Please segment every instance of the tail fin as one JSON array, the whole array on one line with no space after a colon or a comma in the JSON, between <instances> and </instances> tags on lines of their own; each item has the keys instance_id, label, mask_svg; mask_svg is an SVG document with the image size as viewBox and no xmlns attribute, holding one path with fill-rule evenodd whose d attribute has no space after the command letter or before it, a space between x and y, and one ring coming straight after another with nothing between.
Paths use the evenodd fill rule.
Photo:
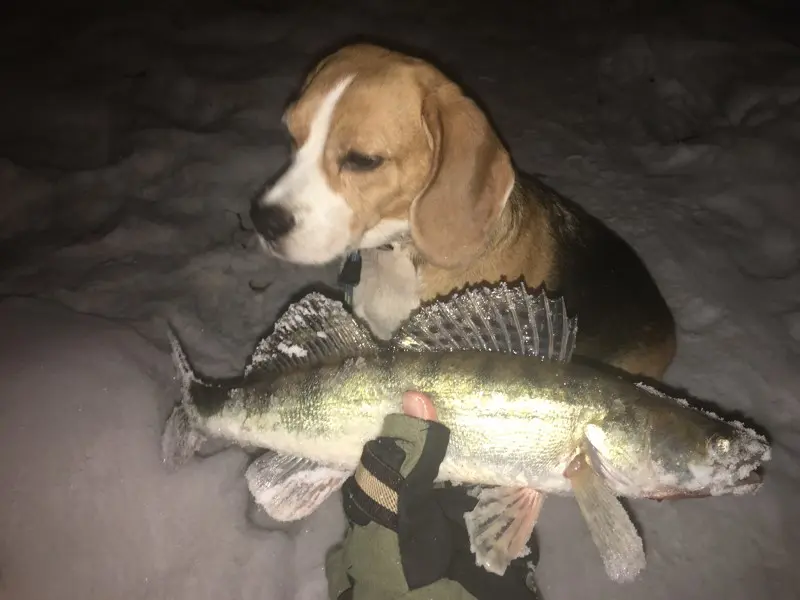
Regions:
<instances>
[{"instance_id":1,"label":"tail fin","mask_svg":"<svg viewBox=\"0 0 800 600\"><path fill-rule=\"evenodd\" d=\"M174 409L166 423L161 442L162 462L170 469L176 469L183 465L195 455L205 440L205 436L193 426L186 408L182 405L178 405Z\"/></svg>"},{"instance_id":2,"label":"tail fin","mask_svg":"<svg viewBox=\"0 0 800 600\"><path fill-rule=\"evenodd\" d=\"M181 390L181 401L173 410L165 425L161 441L162 462L170 469L174 469L186 463L200 448L205 440L205 436L193 425L191 416L193 412L191 392L192 384L202 384L201 380L196 376L192 368L176 334L170 326L168 331L173 363L175 367Z\"/></svg>"},{"instance_id":3,"label":"tail fin","mask_svg":"<svg viewBox=\"0 0 800 600\"><path fill-rule=\"evenodd\" d=\"M184 405L191 403L191 397L190 392L192 383L202 383L193 370L186 354L177 336L172 327L168 327L168 336L170 344L173 363L178 377L181 390L181 400Z\"/></svg>"}]
</instances>

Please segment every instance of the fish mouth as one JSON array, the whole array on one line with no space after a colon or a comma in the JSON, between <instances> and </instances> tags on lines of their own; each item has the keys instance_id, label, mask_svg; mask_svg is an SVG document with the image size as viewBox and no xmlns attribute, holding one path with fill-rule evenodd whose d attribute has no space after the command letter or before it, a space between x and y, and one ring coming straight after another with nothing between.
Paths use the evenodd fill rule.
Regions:
<instances>
[{"instance_id":1,"label":"fish mouth","mask_svg":"<svg viewBox=\"0 0 800 600\"><path fill-rule=\"evenodd\" d=\"M734 495L738 495L756 492L763 484L763 477L760 465L756 465L753 469L753 465L748 465L748 470L747 474L740 478L732 484L730 490Z\"/></svg>"},{"instance_id":2,"label":"fish mouth","mask_svg":"<svg viewBox=\"0 0 800 600\"><path fill-rule=\"evenodd\" d=\"M740 479L734 486L734 488L751 487L761 487L764 482L764 477L761 475L760 470L755 470L750 472L744 479Z\"/></svg>"},{"instance_id":3,"label":"fish mouth","mask_svg":"<svg viewBox=\"0 0 800 600\"><path fill-rule=\"evenodd\" d=\"M759 486L763 484L763 477L759 469L752 471L744 478L739 480L733 487L752 486Z\"/></svg>"},{"instance_id":4,"label":"fish mouth","mask_svg":"<svg viewBox=\"0 0 800 600\"><path fill-rule=\"evenodd\" d=\"M670 489L657 492L646 496L649 499L659 501L704 498L713 496L729 494L738 495L753 493L757 491L763 484L763 476L760 471L760 467L749 471L746 475L726 485L722 486L709 485L698 489ZM742 465L743 468L747 468L752 465Z\"/></svg>"}]
</instances>

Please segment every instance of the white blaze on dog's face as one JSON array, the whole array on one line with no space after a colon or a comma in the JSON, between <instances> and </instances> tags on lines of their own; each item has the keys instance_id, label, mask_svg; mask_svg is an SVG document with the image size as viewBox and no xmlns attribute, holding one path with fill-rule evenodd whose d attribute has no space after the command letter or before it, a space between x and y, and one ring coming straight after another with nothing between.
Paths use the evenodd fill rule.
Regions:
<instances>
[{"instance_id":1,"label":"white blaze on dog's face","mask_svg":"<svg viewBox=\"0 0 800 600\"><path fill-rule=\"evenodd\" d=\"M429 261L451 267L469 257L483 243L508 196L514 179L509 158L481 111L437 71L421 61L373 46L350 46L326 58L309 77L299 99L286 112L283 119L296 147L291 165L254 208L254 224L273 254L294 263L319 264L329 262L352 250L379 246L410 230L417 247Z\"/></svg>"},{"instance_id":2,"label":"white blaze on dog's face","mask_svg":"<svg viewBox=\"0 0 800 600\"><path fill-rule=\"evenodd\" d=\"M323 158L335 107L341 96L352 80L350 76L343 79L321 99L305 132L302 144L296 148L291 165L264 197L263 205L283 208L292 216L294 224L291 229L277 239L265 240L276 254L292 262L315 264L325 263L346 252L351 247L351 237L347 235L353 215L349 205L345 199L332 188L323 169Z\"/></svg>"}]
</instances>

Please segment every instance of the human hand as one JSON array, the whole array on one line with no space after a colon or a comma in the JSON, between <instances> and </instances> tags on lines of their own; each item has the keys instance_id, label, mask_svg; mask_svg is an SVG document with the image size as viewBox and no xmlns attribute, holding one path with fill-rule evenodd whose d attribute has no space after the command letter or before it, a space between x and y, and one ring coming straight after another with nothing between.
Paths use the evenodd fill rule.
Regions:
<instances>
[{"instance_id":1,"label":"human hand","mask_svg":"<svg viewBox=\"0 0 800 600\"><path fill-rule=\"evenodd\" d=\"M538 549L531 539L532 554L511 563L502 577L475 565L463 517L478 501L465 487L434 484L449 442L449 429L438 421L438 416L431 398L424 393L409 391L402 396L403 414L388 415L380 436L366 444L356 473L343 486L344 506L351 528L342 548L331 555L328 563L331 599L390 598L428 598L491 599L500 598L535 600L539 598L529 565L538 562Z\"/></svg>"}]
</instances>

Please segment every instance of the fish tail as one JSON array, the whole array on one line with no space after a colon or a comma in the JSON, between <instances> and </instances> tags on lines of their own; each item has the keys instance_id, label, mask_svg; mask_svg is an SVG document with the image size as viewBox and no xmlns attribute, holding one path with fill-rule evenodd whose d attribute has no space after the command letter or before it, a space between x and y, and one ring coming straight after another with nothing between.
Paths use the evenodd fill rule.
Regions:
<instances>
[{"instance_id":1,"label":"fish tail","mask_svg":"<svg viewBox=\"0 0 800 600\"><path fill-rule=\"evenodd\" d=\"M181 392L181 403L189 406L192 402L191 388L192 390L192 384L202 384L202 383L192 368L187 356L176 334L170 326L168 332L168 336L170 344L173 364L179 381Z\"/></svg>"},{"instance_id":2,"label":"fish tail","mask_svg":"<svg viewBox=\"0 0 800 600\"><path fill-rule=\"evenodd\" d=\"M197 452L203 444L205 437L193 424L188 412L184 406L179 404L174 409L166 423L161 440L161 451L162 461L169 469L176 469L190 460Z\"/></svg>"},{"instance_id":3,"label":"fish tail","mask_svg":"<svg viewBox=\"0 0 800 600\"><path fill-rule=\"evenodd\" d=\"M181 466L194 456L203 444L206 438L196 425L196 410L193 399L193 388L205 385L195 373L177 336L170 326L168 333L172 357L181 392L180 402L176 405L166 423L162 434L161 445L162 462L169 468L174 469Z\"/></svg>"}]
</instances>

